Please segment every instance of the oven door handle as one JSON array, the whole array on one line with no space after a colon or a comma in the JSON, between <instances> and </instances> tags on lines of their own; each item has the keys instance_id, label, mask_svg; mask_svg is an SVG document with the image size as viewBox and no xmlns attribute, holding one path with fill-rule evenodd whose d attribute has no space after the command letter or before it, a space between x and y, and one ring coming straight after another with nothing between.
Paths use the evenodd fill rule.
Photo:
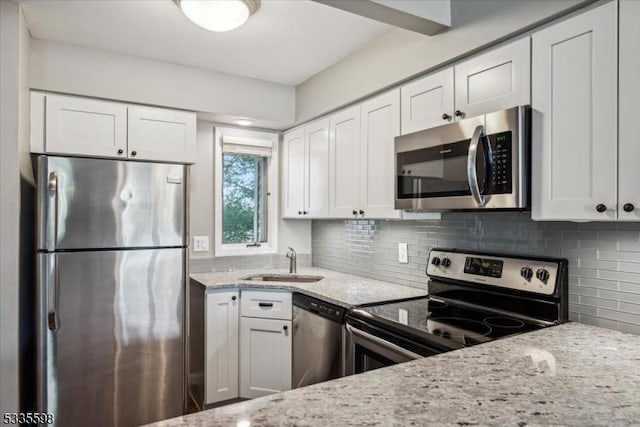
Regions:
<instances>
[{"instance_id":1,"label":"oven door handle","mask_svg":"<svg viewBox=\"0 0 640 427\"><path fill-rule=\"evenodd\" d=\"M403 348L397 345L380 338L356 328L355 328L349 324L345 324L346 328L348 332L354 335L362 338L372 342L385 348L395 353L408 358L415 359L422 358L423 356Z\"/></svg>"},{"instance_id":2,"label":"oven door handle","mask_svg":"<svg viewBox=\"0 0 640 427\"><path fill-rule=\"evenodd\" d=\"M481 194L478 181L476 165L478 145L484 133L484 127L480 125L476 127L469 145L467 161L467 174L469 187L472 195L478 207L483 207L487 201L487 197Z\"/></svg>"}]
</instances>

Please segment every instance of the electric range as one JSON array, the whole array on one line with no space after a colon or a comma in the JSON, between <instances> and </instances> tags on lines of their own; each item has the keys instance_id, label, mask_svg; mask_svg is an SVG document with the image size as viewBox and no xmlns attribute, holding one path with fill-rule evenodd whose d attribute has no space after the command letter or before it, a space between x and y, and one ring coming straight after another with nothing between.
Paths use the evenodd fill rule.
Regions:
<instances>
[{"instance_id":1,"label":"electric range","mask_svg":"<svg viewBox=\"0 0 640 427\"><path fill-rule=\"evenodd\" d=\"M566 259L495 254L433 248L429 255L427 271L429 296L352 308L347 314L346 373L352 374L482 343L559 324L568 321L568 268Z\"/></svg>"}]
</instances>

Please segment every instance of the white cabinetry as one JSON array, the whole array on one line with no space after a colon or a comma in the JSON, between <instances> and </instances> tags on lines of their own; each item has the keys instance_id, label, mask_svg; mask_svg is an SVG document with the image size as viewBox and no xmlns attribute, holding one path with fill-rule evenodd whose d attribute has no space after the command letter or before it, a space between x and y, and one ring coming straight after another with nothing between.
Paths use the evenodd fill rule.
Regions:
<instances>
[{"instance_id":1,"label":"white cabinetry","mask_svg":"<svg viewBox=\"0 0 640 427\"><path fill-rule=\"evenodd\" d=\"M195 162L196 138L196 117L195 113L158 108L130 106L128 110L128 151L131 158L150 160L186 163Z\"/></svg>"},{"instance_id":2,"label":"white cabinetry","mask_svg":"<svg viewBox=\"0 0 640 427\"><path fill-rule=\"evenodd\" d=\"M640 85L638 81L640 74L640 26L637 21L640 16L640 1L620 1L619 6L619 135L618 212L618 220L633 221L640 221L640 168L638 164L640 157L640 139L637 122L638 118L638 100L640 100Z\"/></svg>"},{"instance_id":3,"label":"white cabinetry","mask_svg":"<svg viewBox=\"0 0 640 427\"><path fill-rule=\"evenodd\" d=\"M127 108L125 104L76 97L57 95L46 95L46 101L42 99L44 110L44 134L46 141L46 152L53 154L73 154L89 156L127 158Z\"/></svg>"},{"instance_id":4,"label":"white cabinetry","mask_svg":"<svg viewBox=\"0 0 640 427\"><path fill-rule=\"evenodd\" d=\"M329 119L325 118L289 132L284 135L283 150L283 216L290 218L322 218L328 216L329 186Z\"/></svg>"},{"instance_id":5,"label":"white cabinetry","mask_svg":"<svg viewBox=\"0 0 640 427\"><path fill-rule=\"evenodd\" d=\"M241 385L240 396L244 398L253 398L291 389L292 350L291 329L291 320L269 319L241 317Z\"/></svg>"},{"instance_id":6,"label":"white cabinetry","mask_svg":"<svg viewBox=\"0 0 640 427\"><path fill-rule=\"evenodd\" d=\"M240 398L253 398L291 389L292 376L292 317L291 293L285 292L253 291L242 291L242 297L240 332Z\"/></svg>"},{"instance_id":7,"label":"white cabinetry","mask_svg":"<svg viewBox=\"0 0 640 427\"><path fill-rule=\"evenodd\" d=\"M195 163L196 133L196 113L140 106L81 97L35 92L31 93L31 151L35 153L55 154L106 158L172 162L179 163Z\"/></svg>"},{"instance_id":8,"label":"white cabinetry","mask_svg":"<svg viewBox=\"0 0 640 427\"><path fill-rule=\"evenodd\" d=\"M394 171L394 138L400 134L400 90L396 89L371 99L361 104L361 129L360 160L360 206L359 213L362 217L371 218L400 218L400 210L395 210Z\"/></svg>"},{"instance_id":9,"label":"white cabinetry","mask_svg":"<svg viewBox=\"0 0 640 427\"><path fill-rule=\"evenodd\" d=\"M425 129L449 123L453 120L454 104L454 71L451 67L411 82L401 87L401 125L402 135Z\"/></svg>"},{"instance_id":10,"label":"white cabinetry","mask_svg":"<svg viewBox=\"0 0 640 427\"><path fill-rule=\"evenodd\" d=\"M401 89L402 135L449 123L453 120L457 120L530 103L530 39L527 37L478 55L456 65L425 76L404 85Z\"/></svg>"},{"instance_id":11,"label":"white cabinetry","mask_svg":"<svg viewBox=\"0 0 640 427\"><path fill-rule=\"evenodd\" d=\"M333 218L357 217L360 200L360 159L360 104L330 116L330 147L329 170L329 216Z\"/></svg>"},{"instance_id":12,"label":"white cabinetry","mask_svg":"<svg viewBox=\"0 0 640 427\"><path fill-rule=\"evenodd\" d=\"M474 57L455 66L455 117L471 117L520 105L528 105L530 101L530 38L526 37Z\"/></svg>"},{"instance_id":13,"label":"white cabinetry","mask_svg":"<svg viewBox=\"0 0 640 427\"><path fill-rule=\"evenodd\" d=\"M239 291L225 291L223 292L211 292L206 295L205 346L205 403L210 404L231 399L237 398L239 391L239 376L238 372L239 360Z\"/></svg>"},{"instance_id":14,"label":"white cabinetry","mask_svg":"<svg viewBox=\"0 0 640 427\"><path fill-rule=\"evenodd\" d=\"M617 80L617 2L611 2L539 31L533 35L532 78L532 218L540 220L615 220L617 215ZM638 84L635 75L633 85ZM632 185L637 188L637 180Z\"/></svg>"}]
</instances>

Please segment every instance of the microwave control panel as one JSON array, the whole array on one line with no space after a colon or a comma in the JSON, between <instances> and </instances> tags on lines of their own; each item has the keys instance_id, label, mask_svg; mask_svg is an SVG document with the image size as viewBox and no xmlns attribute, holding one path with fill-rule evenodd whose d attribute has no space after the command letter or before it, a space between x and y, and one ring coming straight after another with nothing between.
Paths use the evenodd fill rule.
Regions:
<instances>
[{"instance_id":1,"label":"microwave control panel","mask_svg":"<svg viewBox=\"0 0 640 427\"><path fill-rule=\"evenodd\" d=\"M490 183L487 194L508 194L512 192L512 131L504 132L488 135L491 148L492 160L492 167L490 173Z\"/></svg>"}]
</instances>

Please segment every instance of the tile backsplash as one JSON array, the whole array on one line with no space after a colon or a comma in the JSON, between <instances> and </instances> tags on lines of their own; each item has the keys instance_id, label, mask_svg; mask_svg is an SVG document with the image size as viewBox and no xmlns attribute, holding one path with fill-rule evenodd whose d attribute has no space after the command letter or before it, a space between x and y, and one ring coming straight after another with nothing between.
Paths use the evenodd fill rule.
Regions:
<instances>
[{"instance_id":1,"label":"tile backsplash","mask_svg":"<svg viewBox=\"0 0 640 427\"><path fill-rule=\"evenodd\" d=\"M426 221L340 220L314 220L312 226L312 264L315 266L421 288L426 288L425 270L429 249L439 247L568 258L569 262L569 307L571 320L640 334L640 223L601 223L535 222L530 219L530 213L446 213L441 220ZM408 243L409 264L398 264L398 245L401 241Z\"/></svg>"},{"instance_id":2,"label":"tile backsplash","mask_svg":"<svg viewBox=\"0 0 640 427\"><path fill-rule=\"evenodd\" d=\"M289 259L283 254L265 254L267 255L232 256L209 258L200 258L191 259L189 263L190 273L201 273L227 271L256 269L275 268L288 268L289 264ZM297 267L304 267L311 266L311 254L297 254Z\"/></svg>"}]
</instances>

